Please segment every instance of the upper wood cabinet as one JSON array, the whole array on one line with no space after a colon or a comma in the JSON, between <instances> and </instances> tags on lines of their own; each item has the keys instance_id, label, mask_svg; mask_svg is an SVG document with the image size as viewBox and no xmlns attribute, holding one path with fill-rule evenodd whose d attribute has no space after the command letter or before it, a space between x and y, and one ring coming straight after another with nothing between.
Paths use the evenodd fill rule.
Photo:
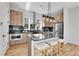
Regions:
<instances>
[{"instance_id":1,"label":"upper wood cabinet","mask_svg":"<svg viewBox=\"0 0 79 59\"><path fill-rule=\"evenodd\" d=\"M44 20L43 18L43 27L53 27L53 19L49 19L45 18Z\"/></svg>"},{"instance_id":2,"label":"upper wood cabinet","mask_svg":"<svg viewBox=\"0 0 79 59\"><path fill-rule=\"evenodd\" d=\"M63 13L61 13L54 16L54 17L57 23L58 22L63 22Z\"/></svg>"},{"instance_id":3,"label":"upper wood cabinet","mask_svg":"<svg viewBox=\"0 0 79 59\"><path fill-rule=\"evenodd\" d=\"M23 14L22 12L14 10L10 10L10 25L17 25L22 26Z\"/></svg>"}]
</instances>

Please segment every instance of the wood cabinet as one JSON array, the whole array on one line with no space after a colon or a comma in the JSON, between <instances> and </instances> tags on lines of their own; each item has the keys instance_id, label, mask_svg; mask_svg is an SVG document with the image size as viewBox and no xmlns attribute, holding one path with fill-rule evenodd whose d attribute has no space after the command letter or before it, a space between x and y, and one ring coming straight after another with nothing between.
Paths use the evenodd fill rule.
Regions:
<instances>
[{"instance_id":1,"label":"wood cabinet","mask_svg":"<svg viewBox=\"0 0 79 59\"><path fill-rule=\"evenodd\" d=\"M22 33L22 38L24 43L28 43L28 42L27 39L28 41L27 33Z\"/></svg>"},{"instance_id":2,"label":"wood cabinet","mask_svg":"<svg viewBox=\"0 0 79 59\"><path fill-rule=\"evenodd\" d=\"M43 27L53 27L54 23L53 24L53 19L45 19L47 18L43 19Z\"/></svg>"},{"instance_id":3,"label":"wood cabinet","mask_svg":"<svg viewBox=\"0 0 79 59\"><path fill-rule=\"evenodd\" d=\"M13 25L20 25L21 26L22 25L23 13L19 11L14 10L10 10L10 24Z\"/></svg>"},{"instance_id":4,"label":"wood cabinet","mask_svg":"<svg viewBox=\"0 0 79 59\"><path fill-rule=\"evenodd\" d=\"M58 22L63 22L63 13L61 13L54 16L54 17L57 23Z\"/></svg>"},{"instance_id":5,"label":"wood cabinet","mask_svg":"<svg viewBox=\"0 0 79 59\"><path fill-rule=\"evenodd\" d=\"M14 45L19 44L28 43L27 39L28 41L27 33L22 33L22 37L21 35L22 38L20 40L10 41L10 45Z\"/></svg>"}]
</instances>

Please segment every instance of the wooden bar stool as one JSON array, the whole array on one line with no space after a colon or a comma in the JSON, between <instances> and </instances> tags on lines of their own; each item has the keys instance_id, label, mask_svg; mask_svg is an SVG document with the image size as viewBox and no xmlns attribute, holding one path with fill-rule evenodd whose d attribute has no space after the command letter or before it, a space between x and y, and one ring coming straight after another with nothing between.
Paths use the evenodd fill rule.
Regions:
<instances>
[{"instance_id":1,"label":"wooden bar stool","mask_svg":"<svg viewBox=\"0 0 79 59\"><path fill-rule=\"evenodd\" d=\"M47 41L49 42L45 42L51 47L48 49L48 55L51 56L57 56L58 54L58 41Z\"/></svg>"},{"instance_id":2,"label":"wooden bar stool","mask_svg":"<svg viewBox=\"0 0 79 59\"><path fill-rule=\"evenodd\" d=\"M46 56L47 54L47 50L49 47L49 45L43 42L39 42L41 43L37 43L33 46L36 46L34 47L35 51L34 49L34 54L37 56Z\"/></svg>"},{"instance_id":3,"label":"wooden bar stool","mask_svg":"<svg viewBox=\"0 0 79 59\"><path fill-rule=\"evenodd\" d=\"M59 39L58 42L58 55L63 55L64 51L64 41L61 39Z\"/></svg>"}]
</instances>

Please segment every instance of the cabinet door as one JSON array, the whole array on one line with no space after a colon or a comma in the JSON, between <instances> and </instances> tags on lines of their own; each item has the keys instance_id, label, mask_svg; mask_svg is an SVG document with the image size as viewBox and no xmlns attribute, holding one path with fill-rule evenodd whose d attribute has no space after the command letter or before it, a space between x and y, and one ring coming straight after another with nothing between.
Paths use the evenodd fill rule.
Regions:
<instances>
[{"instance_id":1,"label":"cabinet door","mask_svg":"<svg viewBox=\"0 0 79 59\"><path fill-rule=\"evenodd\" d=\"M16 12L14 10L10 10L10 23L11 25L15 25L16 16Z\"/></svg>"},{"instance_id":2,"label":"cabinet door","mask_svg":"<svg viewBox=\"0 0 79 59\"><path fill-rule=\"evenodd\" d=\"M50 20L45 19L43 22L45 27L53 27L53 20L48 19Z\"/></svg>"},{"instance_id":3,"label":"cabinet door","mask_svg":"<svg viewBox=\"0 0 79 59\"><path fill-rule=\"evenodd\" d=\"M22 12L17 11L13 10L11 10L10 15L10 20L11 20L10 24L13 25L20 25L21 27L22 23L22 19L23 15Z\"/></svg>"},{"instance_id":4,"label":"cabinet door","mask_svg":"<svg viewBox=\"0 0 79 59\"><path fill-rule=\"evenodd\" d=\"M18 25L22 25L22 14L23 16L22 12L17 12L17 19L16 24Z\"/></svg>"},{"instance_id":5,"label":"cabinet door","mask_svg":"<svg viewBox=\"0 0 79 59\"><path fill-rule=\"evenodd\" d=\"M58 22L63 22L63 12L62 14L58 14L54 16L57 23Z\"/></svg>"},{"instance_id":6,"label":"cabinet door","mask_svg":"<svg viewBox=\"0 0 79 59\"><path fill-rule=\"evenodd\" d=\"M23 33L22 35L22 39L24 43L27 43L27 33Z\"/></svg>"}]
</instances>

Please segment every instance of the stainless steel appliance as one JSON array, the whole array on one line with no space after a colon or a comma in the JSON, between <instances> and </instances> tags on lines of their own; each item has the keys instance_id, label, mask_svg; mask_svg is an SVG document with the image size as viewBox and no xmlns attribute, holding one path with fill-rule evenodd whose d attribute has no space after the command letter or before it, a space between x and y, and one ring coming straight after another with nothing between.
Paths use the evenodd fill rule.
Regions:
<instances>
[{"instance_id":1,"label":"stainless steel appliance","mask_svg":"<svg viewBox=\"0 0 79 59\"><path fill-rule=\"evenodd\" d=\"M21 40L22 38L22 34L10 34L10 41L12 41Z\"/></svg>"},{"instance_id":2,"label":"stainless steel appliance","mask_svg":"<svg viewBox=\"0 0 79 59\"><path fill-rule=\"evenodd\" d=\"M11 25L9 25L9 34L21 33L22 33L24 29L23 26Z\"/></svg>"},{"instance_id":3,"label":"stainless steel appliance","mask_svg":"<svg viewBox=\"0 0 79 59\"><path fill-rule=\"evenodd\" d=\"M64 25L63 22L59 22L57 23L56 23L53 29L54 36L59 38L63 39L63 34L64 28L63 30L64 26L63 28Z\"/></svg>"},{"instance_id":4,"label":"stainless steel appliance","mask_svg":"<svg viewBox=\"0 0 79 59\"><path fill-rule=\"evenodd\" d=\"M24 29L23 30L23 26L11 25L9 25L9 31L10 41L22 40L20 39L22 39L22 33Z\"/></svg>"}]
</instances>

